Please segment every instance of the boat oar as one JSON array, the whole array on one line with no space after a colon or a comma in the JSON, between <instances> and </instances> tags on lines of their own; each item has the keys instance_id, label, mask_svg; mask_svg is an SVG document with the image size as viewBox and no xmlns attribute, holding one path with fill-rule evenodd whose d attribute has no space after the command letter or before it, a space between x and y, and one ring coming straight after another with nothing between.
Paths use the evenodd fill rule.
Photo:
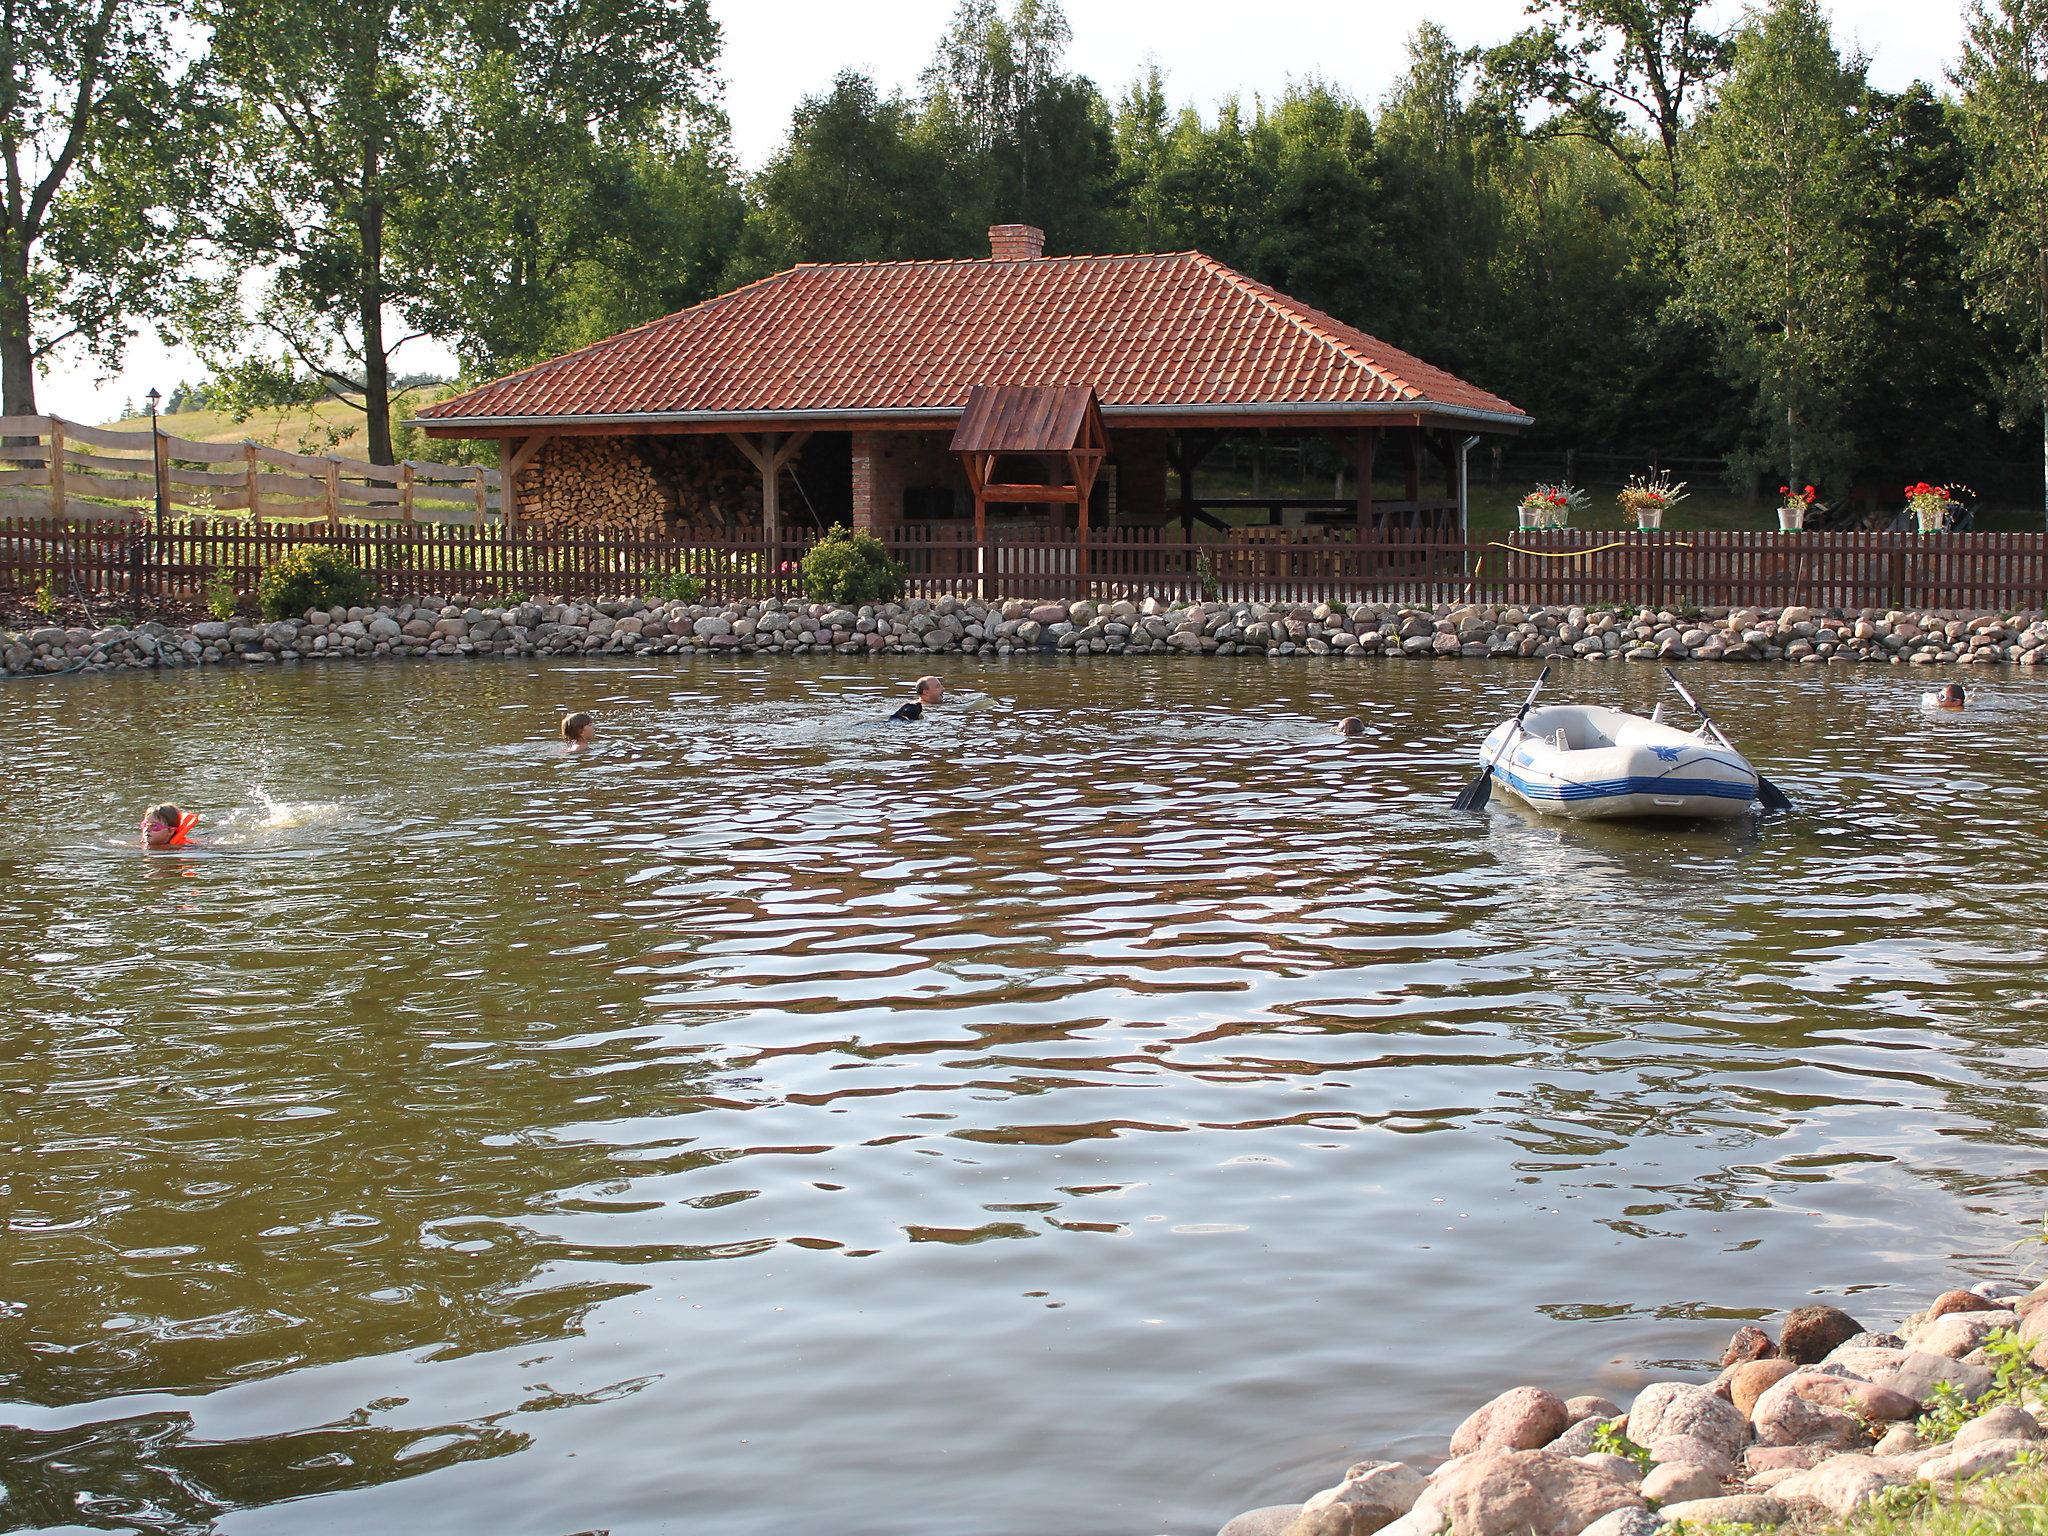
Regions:
<instances>
[{"instance_id":1,"label":"boat oar","mask_svg":"<svg viewBox=\"0 0 2048 1536\"><path fill-rule=\"evenodd\" d=\"M1670 667L1663 667L1664 675L1683 700L1696 711L1716 740L1727 750L1738 757L1743 756L1732 744L1704 708L1683 685ZM1774 813L1787 812L1793 810L1793 803L1786 794L1758 771L1757 776L1759 798L1766 812Z\"/></svg>"},{"instance_id":2,"label":"boat oar","mask_svg":"<svg viewBox=\"0 0 2048 1536\"><path fill-rule=\"evenodd\" d=\"M1481 770L1480 775L1460 792L1453 802L1453 808L1462 811L1475 811L1484 808L1490 799L1494 769L1521 730L1522 722L1534 702L1551 669L1546 665L1541 671L1523 704L1516 714L1500 746Z\"/></svg>"}]
</instances>

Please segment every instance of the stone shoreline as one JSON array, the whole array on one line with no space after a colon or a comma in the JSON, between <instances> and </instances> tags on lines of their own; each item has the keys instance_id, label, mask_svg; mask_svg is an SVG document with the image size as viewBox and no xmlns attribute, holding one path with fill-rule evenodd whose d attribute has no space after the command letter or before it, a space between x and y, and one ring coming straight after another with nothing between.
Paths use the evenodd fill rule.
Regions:
<instances>
[{"instance_id":1,"label":"stone shoreline","mask_svg":"<svg viewBox=\"0 0 2048 1536\"><path fill-rule=\"evenodd\" d=\"M93 627L33 624L14 632L0 627L0 671L13 674L384 656L763 654L1016 655L1386 656L1420 660L1479 658L2036 666L2048 655L2048 620L2038 613L1831 612L1800 607L1700 611L1228 602L1168 603L1158 600L990 601L948 597L853 608L777 600L724 604L618 600L500 604L423 600L369 608L311 610L302 618L270 623L248 619Z\"/></svg>"},{"instance_id":2,"label":"stone shoreline","mask_svg":"<svg viewBox=\"0 0 2048 1536\"><path fill-rule=\"evenodd\" d=\"M1939 1493L1967 1497L1973 1480L2042 1462L2048 1449L2048 1287L1993 1281L1945 1292L1891 1333L1875 1333L1837 1307L1803 1306L1784 1316L1777 1340L1753 1325L1737 1329L1712 1383L1661 1381L1643 1387L1628 1410L1597 1396L1563 1398L1535 1385L1512 1388L1477 1409L1451 1435L1447 1458L1426 1474L1398 1461L1363 1461L1302 1503L1251 1510L1224 1525L1218 1536L1671 1536L1677 1528L1809 1526L1845 1517L1875 1500Z\"/></svg>"}]
</instances>

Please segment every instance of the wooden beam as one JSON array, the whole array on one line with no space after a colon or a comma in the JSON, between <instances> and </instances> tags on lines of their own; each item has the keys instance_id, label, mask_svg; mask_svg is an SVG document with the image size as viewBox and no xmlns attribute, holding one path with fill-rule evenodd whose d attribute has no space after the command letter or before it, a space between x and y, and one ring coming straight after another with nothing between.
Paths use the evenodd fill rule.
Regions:
<instances>
[{"instance_id":1,"label":"wooden beam","mask_svg":"<svg viewBox=\"0 0 2048 1536\"><path fill-rule=\"evenodd\" d=\"M549 432L539 432L525 438L511 456L511 468L515 470L523 469L532 459L540 448L552 441L557 434Z\"/></svg>"},{"instance_id":2,"label":"wooden beam","mask_svg":"<svg viewBox=\"0 0 2048 1536\"><path fill-rule=\"evenodd\" d=\"M1359 431L1356 440L1356 535L1362 543L1374 524L1374 492L1373 487L1377 434L1375 429L1366 428Z\"/></svg>"},{"instance_id":3,"label":"wooden beam","mask_svg":"<svg viewBox=\"0 0 2048 1536\"><path fill-rule=\"evenodd\" d=\"M500 508L502 525L509 529L518 526L520 516L518 486L518 473L521 461L512 439L502 439L500 443Z\"/></svg>"}]
</instances>

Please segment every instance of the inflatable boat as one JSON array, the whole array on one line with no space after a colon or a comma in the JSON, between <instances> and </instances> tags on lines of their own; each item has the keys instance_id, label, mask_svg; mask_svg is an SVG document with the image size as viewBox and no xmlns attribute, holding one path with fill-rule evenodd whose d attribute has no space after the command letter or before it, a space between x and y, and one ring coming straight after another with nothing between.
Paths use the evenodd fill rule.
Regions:
<instances>
[{"instance_id":1,"label":"inflatable boat","mask_svg":"<svg viewBox=\"0 0 2048 1536\"><path fill-rule=\"evenodd\" d=\"M1607 708L1569 705L1530 708L1520 722L1507 720L1490 733L1481 750L1481 764L1494 763L1493 776L1537 812L1574 818L1660 817L1669 818L1726 818L1744 814L1759 795L1759 774L1740 754L1701 730L1690 734L1662 721L1662 706L1648 718Z\"/></svg>"}]
</instances>

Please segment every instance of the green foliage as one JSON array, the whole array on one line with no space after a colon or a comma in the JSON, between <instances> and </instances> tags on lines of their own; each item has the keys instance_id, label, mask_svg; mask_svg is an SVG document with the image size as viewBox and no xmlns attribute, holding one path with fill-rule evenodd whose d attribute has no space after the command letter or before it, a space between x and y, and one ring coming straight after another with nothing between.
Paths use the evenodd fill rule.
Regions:
<instances>
[{"instance_id":1,"label":"green foliage","mask_svg":"<svg viewBox=\"0 0 2048 1536\"><path fill-rule=\"evenodd\" d=\"M281 557L263 572L257 591L262 614L273 620L302 616L308 609L360 606L370 602L375 591L368 575L340 552L324 545L303 545Z\"/></svg>"},{"instance_id":2,"label":"green foliage","mask_svg":"<svg viewBox=\"0 0 2048 1536\"><path fill-rule=\"evenodd\" d=\"M804 590L813 601L848 607L895 600L902 595L905 574L902 567L891 559L880 539L836 525L803 556L801 572Z\"/></svg>"},{"instance_id":3,"label":"green foliage","mask_svg":"<svg viewBox=\"0 0 2048 1536\"><path fill-rule=\"evenodd\" d=\"M1650 1450L1631 1439L1622 1427L1612 1422L1601 1422L1593 1433L1593 1447L1596 1452L1621 1456L1633 1462L1646 1474L1652 1461Z\"/></svg>"},{"instance_id":4,"label":"green foliage","mask_svg":"<svg viewBox=\"0 0 2048 1536\"><path fill-rule=\"evenodd\" d=\"M1207 554L1197 554L1195 562L1195 571L1199 587L1204 601L1211 602L1218 600L1221 590L1213 562Z\"/></svg>"},{"instance_id":5,"label":"green foliage","mask_svg":"<svg viewBox=\"0 0 2048 1536\"><path fill-rule=\"evenodd\" d=\"M0 347L0 414L35 414L35 366L66 341L111 371L132 336L131 318L165 313L185 250L189 208L204 199L180 130L203 116L190 74L173 43L172 11L140 0L97 0L94 4L37 2L9 5L0 57L0 176L9 192L0 203Z\"/></svg>"},{"instance_id":6,"label":"green foliage","mask_svg":"<svg viewBox=\"0 0 2048 1536\"><path fill-rule=\"evenodd\" d=\"M232 619L239 611L239 595L233 571L225 567L216 567L208 581L206 591L206 608L214 619L221 621Z\"/></svg>"},{"instance_id":7,"label":"green foliage","mask_svg":"<svg viewBox=\"0 0 2048 1536\"><path fill-rule=\"evenodd\" d=\"M1982 1346L1994 1377L1992 1386L1974 1400L1966 1399L1951 1382L1937 1382L1925 1403L1916 1427L1922 1439L1931 1443L1949 1441L1967 1422L1997 1406L2020 1403L2028 1392L2048 1383L2048 1373L2031 1363L2031 1350L2012 1329L2001 1328L1989 1334Z\"/></svg>"},{"instance_id":8,"label":"green foliage","mask_svg":"<svg viewBox=\"0 0 2048 1536\"><path fill-rule=\"evenodd\" d=\"M1774 465L1787 483L1840 482L1848 475L1852 448L1842 429L1849 381L1869 355L1873 337L1864 290L1868 188L1858 173L1858 116L1863 94L1861 63L1842 64L1817 0L1772 0L1738 35L1734 68L1699 132L1691 158L1694 196L1686 212L1685 300L1717 336L1722 368L1754 405L1762 449L1747 465L1752 475Z\"/></svg>"},{"instance_id":9,"label":"green foliage","mask_svg":"<svg viewBox=\"0 0 2048 1536\"><path fill-rule=\"evenodd\" d=\"M700 600L706 587L702 577L677 571L650 570L643 579L643 593L650 601L692 603Z\"/></svg>"},{"instance_id":10,"label":"green foliage","mask_svg":"<svg viewBox=\"0 0 2048 1536\"><path fill-rule=\"evenodd\" d=\"M31 597L31 608L46 620L55 618L58 606L53 577L39 584Z\"/></svg>"}]
</instances>

